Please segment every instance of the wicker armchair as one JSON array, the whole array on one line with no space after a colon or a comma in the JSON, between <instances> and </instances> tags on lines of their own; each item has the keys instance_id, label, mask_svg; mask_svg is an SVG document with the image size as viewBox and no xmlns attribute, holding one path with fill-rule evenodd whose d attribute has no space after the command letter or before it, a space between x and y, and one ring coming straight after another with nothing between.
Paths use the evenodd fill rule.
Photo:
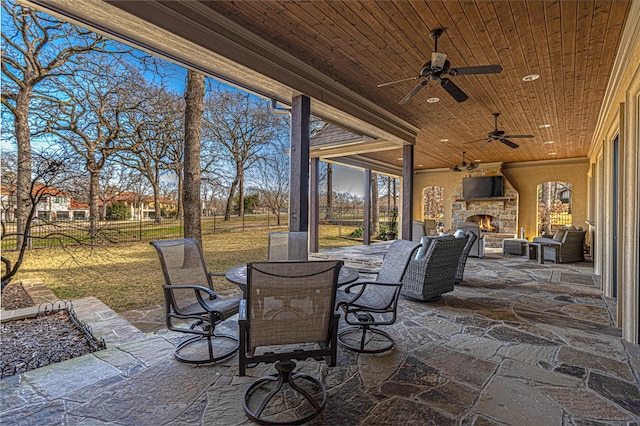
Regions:
<instances>
[{"instance_id":1,"label":"wicker armchair","mask_svg":"<svg viewBox=\"0 0 640 426\"><path fill-rule=\"evenodd\" d=\"M454 284L460 284L463 280L464 272L468 256L473 245L477 238L476 234L468 230L466 234L467 240L462 253L459 260L454 282Z\"/></svg>"},{"instance_id":2,"label":"wicker armchair","mask_svg":"<svg viewBox=\"0 0 640 426\"><path fill-rule=\"evenodd\" d=\"M296 365L294 361L310 358L326 361L329 366L335 366L337 354L337 335L339 316L334 307L337 283L343 261L251 262L247 267L247 287L246 298L241 301L239 320L240 335L239 376L245 376L247 367L255 367L259 362L274 363L278 373L258 379L244 392L243 407L249 419L262 424L301 424L315 418L325 406L327 396L325 388L319 380L309 375L294 372ZM278 411L289 411L280 417Z\"/></svg>"},{"instance_id":3,"label":"wicker armchair","mask_svg":"<svg viewBox=\"0 0 640 426\"><path fill-rule=\"evenodd\" d=\"M376 326L394 324L396 317L396 308L401 286L401 282L410 260L421 243L403 240L396 240L390 246L384 258L375 282L357 282L337 291L338 307L344 311L344 321L351 326L341 330L338 337L341 345L346 348L361 353L377 353L387 351L393 347L394 342L391 336Z\"/></svg>"},{"instance_id":4,"label":"wicker armchair","mask_svg":"<svg viewBox=\"0 0 640 426\"><path fill-rule=\"evenodd\" d=\"M454 290L455 279L461 255L467 241L467 237L459 238L448 237L426 237L422 240L425 241L426 252L421 250L416 258L410 261L402 282L401 294L408 297L424 301L434 301L439 299L442 294Z\"/></svg>"},{"instance_id":5,"label":"wicker armchair","mask_svg":"<svg viewBox=\"0 0 640 426\"><path fill-rule=\"evenodd\" d=\"M300 260L308 260L308 232L270 232L268 238L268 250L267 261L273 261Z\"/></svg>"},{"instance_id":6,"label":"wicker armchair","mask_svg":"<svg viewBox=\"0 0 640 426\"><path fill-rule=\"evenodd\" d=\"M166 325L169 330L189 334L178 343L174 351L175 358L182 362L198 364L215 362L231 356L238 349L238 339L234 336L215 332L215 326L238 312L241 296L223 298L216 295L213 288L212 274L208 272L199 243L194 239L187 238L179 240L163 240L150 242L158 252L163 272L165 282L163 286L166 308Z\"/></svg>"},{"instance_id":7,"label":"wicker armchair","mask_svg":"<svg viewBox=\"0 0 640 426\"><path fill-rule=\"evenodd\" d=\"M479 224L475 222L463 222L458 225L458 230L462 230L465 234L468 230L472 232L478 237L471 247L469 254L469 256L483 258L485 253L485 239L480 230Z\"/></svg>"}]
</instances>

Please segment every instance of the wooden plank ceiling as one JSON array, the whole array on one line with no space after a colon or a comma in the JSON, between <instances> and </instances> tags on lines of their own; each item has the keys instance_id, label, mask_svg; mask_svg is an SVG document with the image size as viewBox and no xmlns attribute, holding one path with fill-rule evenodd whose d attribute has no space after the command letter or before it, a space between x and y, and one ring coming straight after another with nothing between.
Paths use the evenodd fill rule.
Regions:
<instances>
[{"instance_id":1,"label":"wooden plank ceiling","mask_svg":"<svg viewBox=\"0 0 640 426\"><path fill-rule=\"evenodd\" d=\"M460 163L462 150L467 151L467 160L486 162L511 162L586 157L595 127L629 6L629 1L429 1L208 1L202 3L226 17L419 128L415 151L415 168L422 169L449 167ZM378 84L418 75L423 64L429 60L435 46L429 32L441 27L445 31L438 41L438 51L446 54L452 68L500 63L504 70L499 74L450 77L470 98L459 104L433 81L405 105L397 104L420 80L413 80L378 88ZM521 146L514 150L496 140L479 149L483 140L494 127L493 112L501 112L497 126L508 134L532 134L532 139L512 139ZM400 164L400 149L367 154L373 158L392 164ZM538 80L526 82L522 78L531 74L541 75ZM426 102L431 97L440 98L438 103Z\"/></svg>"}]
</instances>

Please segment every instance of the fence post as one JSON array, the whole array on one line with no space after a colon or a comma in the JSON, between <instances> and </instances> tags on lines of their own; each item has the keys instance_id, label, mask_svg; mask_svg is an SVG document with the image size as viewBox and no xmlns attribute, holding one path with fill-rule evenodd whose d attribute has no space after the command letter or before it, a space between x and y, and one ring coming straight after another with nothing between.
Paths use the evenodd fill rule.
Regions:
<instances>
[{"instance_id":1,"label":"fence post","mask_svg":"<svg viewBox=\"0 0 640 426\"><path fill-rule=\"evenodd\" d=\"M244 233L245 229L245 215L243 211L242 216L242 230Z\"/></svg>"},{"instance_id":2,"label":"fence post","mask_svg":"<svg viewBox=\"0 0 640 426\"><path fill-rule=\"evenodd\" d=\"M142 241L142 217L141 215L139 222L139 240Z\"/></svg>"},{"instance_id":3,"label":"fence post","mask_svg":"<svg viewBox=\"0 0 640 426\"><path fill-rule=\"evenodd\" d=\"M216 232L216 212L214 212L213 229L213 234L217 233Z\"/></svg>"}]
</instances>

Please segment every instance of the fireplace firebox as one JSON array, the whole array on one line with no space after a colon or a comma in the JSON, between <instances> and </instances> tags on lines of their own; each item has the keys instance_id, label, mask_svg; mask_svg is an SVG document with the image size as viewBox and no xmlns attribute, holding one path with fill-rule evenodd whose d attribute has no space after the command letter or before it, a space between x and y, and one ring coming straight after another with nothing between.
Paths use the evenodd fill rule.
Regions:
<instances>
[{"instance_id":1,"label":"fireplace firebox","mask_svg":"<svg viewBox=\"0 0 640 426\"><path fill-rule=\"evenodd\" d=\"M490 233L499 233L499 220L496 216L482 214L470 216L465 220L468 222L473 222L478 223L481 232Z\"/></svg>"}]
</instances>

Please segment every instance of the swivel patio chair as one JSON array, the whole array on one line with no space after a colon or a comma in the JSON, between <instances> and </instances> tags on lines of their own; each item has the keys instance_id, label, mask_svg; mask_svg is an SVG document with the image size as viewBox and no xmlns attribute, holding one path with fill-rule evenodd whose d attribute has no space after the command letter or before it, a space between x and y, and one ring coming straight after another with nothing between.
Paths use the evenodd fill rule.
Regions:
<instances>
[{"instance_id":1,"label":"swivel patio chair","mask_svg":"<svg viewBox=\"0 0 640 426\"><path fill-rule=\"evenodd\" d=\"M319 361L323 359L332 367L336 365L337 349L337 335L339 315L334 309L337 280L343 261L280 261L249 263L247 267L247 286L246 299L242 299L239 318L240 338L239 365L239 375L244 377L247 368L255 367L259 363L276 363L275 367L278 373L258 379L245 392L242 403L246 415L252 420L262 424L301 424L315 418L324 408L327 396L325 387L320 381L311 375L293 372L297 364L293 361L311 358ZM286 407L283 413L281 407Z\"/></svg>"},{"instance_id":2,"label":"swivel patio chair","mask_svg":"<svg viewBox=\"0 0 640 426\"><path fill-rule=\"evenodd\" d=\"M231 356L238 349L238 339L233 335L215 332L216 326L238 312L241 296L236 296L225 298L220 297L214 292L212 274L208 273L200 245L195 239L188 239L151 241L159 255L165 282L163 286L166 309L166 325L169 330L189 334L176 345L173 356L181 362L199 364L215 362Z\"/></svg>"},{"instance_id":3,"label":"swivel patio chair","mask_svg":"<svg viewBox=\"0 0 640 426\"><path fill-rule=\"evenodd\" d=\"M432 237L426 252L421 251L418 256L410 261L402 281L401 294L405 296L423 301L434 301L439 300L442 294L454 290L454 284L456 273L463 250L467 241L467 237L457 238L449 236L446 237Z\"/></svg>"},{"instance_id":4,"label":"swivel patio chair","mask_svg":"<svg viewBox=\"0 0 640 426\"><path fill-rule=\"evenodd\" d=\"M378 353L386 351L392 348L394 344L393 338L387 333L376 326L389 325L395 323L398 298L402 284L401 282L410 260L420 245L418 241L395 240L390 246L374 282L357 282L337 291L338 307L344 311L344 320L349 326L341 330L338 335L339 343L346 348L361 353Z\"/></svg>"},{"instance_id":5,"label":"swivel patio chair","mask_svg":"<svg viewBox=\"0 0 640 426\"><path fill-rule=\"evenodd\" d=\"M273 261L300 260L308 260L308 232L270 232L268 238L268 250L267 261Z\"/></svg>"},{"instance_id":6,"label":"swivel patio chair","mask_svg":"<svg viewBox=\"0 0 640 426\"><path fill-rule=\"evenodd\" d=\"M464 247L461 255L459 260L454 281L454 284L460 284L463 280L464 276L464 272L469 254L472 247L477 238L476 234L470 231L466 232L467 241Z\"/></svg>"}]
</instances>

